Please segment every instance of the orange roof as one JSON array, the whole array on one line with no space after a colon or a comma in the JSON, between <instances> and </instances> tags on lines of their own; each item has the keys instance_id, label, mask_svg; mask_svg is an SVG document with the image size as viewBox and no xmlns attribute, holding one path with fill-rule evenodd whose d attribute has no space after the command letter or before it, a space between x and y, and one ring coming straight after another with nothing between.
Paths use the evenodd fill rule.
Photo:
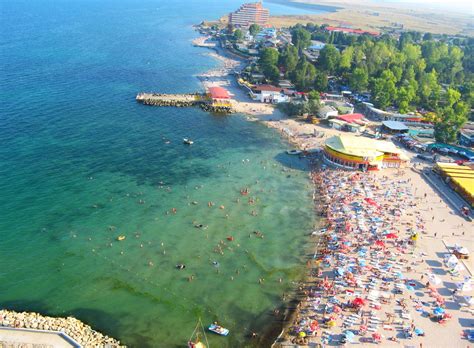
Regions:
<instances>
[{"instance_id":1,"label":"orange roof","mask_svg":"<svg viewBox=\"0 0 474 348\"><path fill-rule=\"evenodd\" d=\"M359 113L354 113L356 114L348 114L336 116L338 117L336 118L344 121L350 123L356 122L362 120L364 117L364 115Z\"/></svg>"},{"instance_id":2,"label":"orange roof","mask_svg":"<svg viewBox=\"0 0 474 348\"><path fill-rule=\"evenodd\" d=\"M211 96L211 98L216 99L229 99L230 97L230 96L227 90L221 87L210 87L208 90Z\"/></svg>"}]
</instances>

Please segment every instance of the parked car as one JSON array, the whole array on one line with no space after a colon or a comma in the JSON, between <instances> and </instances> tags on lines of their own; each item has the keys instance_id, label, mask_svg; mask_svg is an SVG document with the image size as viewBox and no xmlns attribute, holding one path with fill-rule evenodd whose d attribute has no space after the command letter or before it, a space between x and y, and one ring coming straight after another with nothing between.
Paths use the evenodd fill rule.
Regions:
<instances>
[{"instance_id":1,"label":"parked car","mask_svg":"<svg viewBox=\"0 0 474 348\"><path fill-rule=\"evenodd\" d=\"M429 156L421 154L417 154L416 157L417 158L427 161L432 162L434 161L434 158L431 156Z\"/></svg>"}]
</instances>

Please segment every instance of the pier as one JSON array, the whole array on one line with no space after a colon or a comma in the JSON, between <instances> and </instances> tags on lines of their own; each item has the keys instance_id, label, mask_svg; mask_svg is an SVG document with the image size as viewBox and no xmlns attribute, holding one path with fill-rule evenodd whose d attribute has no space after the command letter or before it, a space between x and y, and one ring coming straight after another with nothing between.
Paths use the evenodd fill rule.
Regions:
<instances>
[{"instance_id":1,"label":"pier","mask_svg":"<svg viewBox=\"0 0 474 348\"><path fill-rule=\"evenodd\" d=\"M211 94L200 93L188 94L171 94L149 93L139 93L136 97L137 102L147 105L169 107L186 107L197 106L206 111L220 113L232 113L233 111L230 100L224 100L213 98Z\"/></svg>"}]
</instances>

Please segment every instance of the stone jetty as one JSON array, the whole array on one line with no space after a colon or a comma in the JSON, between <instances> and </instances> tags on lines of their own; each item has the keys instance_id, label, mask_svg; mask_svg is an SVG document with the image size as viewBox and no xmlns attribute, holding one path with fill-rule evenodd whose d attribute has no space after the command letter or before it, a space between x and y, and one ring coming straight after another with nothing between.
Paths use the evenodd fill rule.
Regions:
<instances>
[{"instance_id":1,"label":"stone jetty","mask_svg":"<svg viewBox=\"0 0 474 348\"><path fill-rule=\"evenodd\" d=\"M148 93L139 93L136 97L136 101L146 105L176 107L182 107L199 106L204 110L209 112L224 113L231 113L234 112L230 103L217 103L210 98L205 94L193 93L195 94L170 94Z\"/></svg>"},{"instance_id":2,"label":"stone jetty","mask_svg":"<svg viewBox=\"0 0 474 348\"><path fill-rule=\"evenodd\" d=\"M119 341L95 331L91 327L72 317L60 318L44 316L38 313L30 312L18 312L7 310L0 310L0 327L17 328L49 331L56 332L61 332L67 335L82 346L87 347L124 347Z\"/></svg>"}]
</instances>

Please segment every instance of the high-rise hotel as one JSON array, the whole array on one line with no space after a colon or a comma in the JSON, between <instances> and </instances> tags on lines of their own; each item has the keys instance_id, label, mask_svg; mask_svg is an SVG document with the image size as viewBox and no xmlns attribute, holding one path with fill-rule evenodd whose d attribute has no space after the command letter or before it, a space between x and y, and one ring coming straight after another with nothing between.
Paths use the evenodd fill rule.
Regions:
<instances>
[{"instance_id":1,"label":"high-rise hotel","mask_svg":"<svg viewBox=\"0 0 474 348\"><path fill-rule=\"evenodd\" d=\"M247 3L242 5L238 10L234 12L229 14L229 23L234 26L241 27L247 27L252 24L256 24L261 26L265 26L269 18L269 10L263 7L261 1L256 3Z\"/></svg>"}]
</instances>

